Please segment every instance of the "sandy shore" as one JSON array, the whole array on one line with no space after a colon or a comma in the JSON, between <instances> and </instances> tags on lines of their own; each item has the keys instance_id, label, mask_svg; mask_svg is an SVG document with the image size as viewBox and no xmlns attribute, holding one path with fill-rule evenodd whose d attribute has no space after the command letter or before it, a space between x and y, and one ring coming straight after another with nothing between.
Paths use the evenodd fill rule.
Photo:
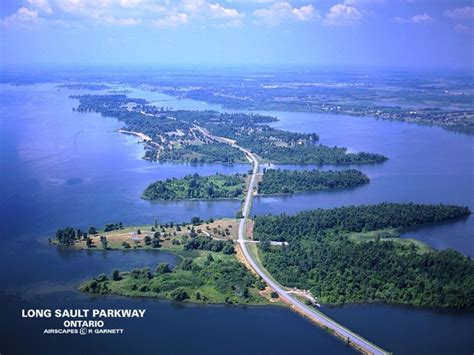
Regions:
<instances>
[{"instance_id":1,"label":"sandy shore","mask_svg":"<svg viewBox=\"0 0 474 355\"><path fill-rule=\"evenodd\" d=\"M149 142L147 141L152 141L152 138L148 136L143 133L139 132L129 131L121 129L119 129L118 132L121 133L135 136L140 138L144 141Z\"/></svg>"}]
</instances>

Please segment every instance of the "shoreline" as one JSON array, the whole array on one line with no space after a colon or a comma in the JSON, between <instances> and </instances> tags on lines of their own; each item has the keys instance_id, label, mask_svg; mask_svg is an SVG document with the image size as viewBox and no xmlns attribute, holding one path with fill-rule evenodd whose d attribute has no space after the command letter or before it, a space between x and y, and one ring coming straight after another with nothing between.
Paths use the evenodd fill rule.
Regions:
<instances>
[{"instance_id":1,"label":"shoreline","mask_svg":"<svg viewBox=\"0 0 474 355\"><path fill-rule=\"evenodd\" d=\"M147 143L153 142L152 138L145 134L141 132L138 132L130 131L122 129L118 129L116 132L128 135L131 135L142 139L142 142Z\"/></svg>"}]
</instances>

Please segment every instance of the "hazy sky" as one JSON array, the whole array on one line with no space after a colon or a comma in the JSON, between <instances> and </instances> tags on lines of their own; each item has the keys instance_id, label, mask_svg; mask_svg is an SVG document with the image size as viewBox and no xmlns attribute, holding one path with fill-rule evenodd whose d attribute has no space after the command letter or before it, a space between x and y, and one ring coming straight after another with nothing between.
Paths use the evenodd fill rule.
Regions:
<instances>
[{"instance_id":1,"label":"hazy sky","mask_svg":"<svg viewBox=\"0 0 474 355\"><path fill-rule=\"evenodd\" d=\"M472 68L473 54L474 9L472 0L319 0L315 1L223 0L28 0L22 1L0 0L0 45L2 66L75 65L149 65L192 64L249 65L257 64L335 66L366 66Z\"/></svg>"}]
</instances>

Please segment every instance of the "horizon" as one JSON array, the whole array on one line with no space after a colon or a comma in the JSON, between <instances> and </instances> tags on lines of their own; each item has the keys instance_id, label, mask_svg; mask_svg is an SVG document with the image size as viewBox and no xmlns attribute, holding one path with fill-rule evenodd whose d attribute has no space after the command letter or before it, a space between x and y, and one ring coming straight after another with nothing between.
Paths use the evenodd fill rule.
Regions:
<instances>
[{"instance_id":1,"label":"horizon","mask_svg":"<svg viewBox=\"0 0 474 355\"><path fill-rule=\"evenodd\" d=\"M474 8L471 1L385 0L298 0L292 1L224 0L218 1L196 0L165 1L157 0L25 0L17 1L7 0L0 5L1 69L41 67L51 68L86 67L144 68L149 67L255 67L259 66L313 68L398 69L473 70L473 32Z\"/></svg>"}]
</instances>

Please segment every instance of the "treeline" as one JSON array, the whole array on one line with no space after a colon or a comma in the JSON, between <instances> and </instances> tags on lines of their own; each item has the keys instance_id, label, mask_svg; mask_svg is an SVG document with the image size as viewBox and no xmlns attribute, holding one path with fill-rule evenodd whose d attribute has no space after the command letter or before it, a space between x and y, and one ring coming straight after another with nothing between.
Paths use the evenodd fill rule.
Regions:
<instances>
[{"instance_id":1,"label":"treeline","mask_svg":"<svg viewBox=\"0 0 474 355\"><path fill-rule=\"evenodd\" d=\"M349 206L331 209L318 209L299 213L295 215L263 216L256 216L254 234L259 239L271 238L273 240L290 241L297 237L316 233L323 230L336 228L340 230L357 232L390 228L404 228L417 225L447 220L467 216L471 213L467 207L448 205L430 205L407 203L383 203L375 205Z\"/></svg>"},{"instance_id":2,"label":"treeline","mask_svg":"<svg viewBox=\"0 0 474 355\"><path fill-rule=\"evenodd\" d=\"M58 229L56 233L56 239L60 244L65 245L72 245L77 241L84 237L84 240L87 236L87 233L82 231L81 229L75 229L71 227L66 227L62 229Z\"/></svg>"},{"instance_id":3,"label":"treeline","mask_svg":"<svg viewBox=\"0 0 474 355\"><path fill-rule=\"evenodd\" d=\"M245 180L244 175L239 174L231 175L227 175L217 174L209 176L201 176L197 174L184 176L183 178L173 178L154 182L149 185L142 194L142 198L150 200L155 200L159 199L164 200L199 199L232 198L238 198L242 197L245 186Z\"/></svg>"},{"instance_id":4,"label":"treeline","mask_svg":"<svg viewBox=\"0 0 474 355\"><path fill-rule=\"evenodd\" d=\"M374 206L346 207L328 210L317 210L298 214L294 216L256 217L254 235L261 240L260 251L263 264L274 277L285 286L309 289L322 303L335 304L378 301L432 307L474 308L474 263L470 258L452 250L440 251L422 251L414 244L407 244L381 238L368 241L356 241L348 238L347 232L385 228L400 228L425 223L446 220L467 215L470 211L465 207L404 204L383 204ZM288 240L288 246L272 247L269 240Z\"/></svg>"},{"instance_id":5,"label":"treeline","mask_svg":"<svg viewBox=\"0 0 474 355\"><path fill-rule=\"evenodd\" d=\"M154 272L147 268L133 270L129 272L121 272L114 270L110 276L103 274L92 280L83 282L79 289L83 292L106 294L115 294L133 297L153 297L167 299L182 302L213 303L244 304L260 303L264 301L258 294L258 289L264 289L264 284L258 279L242 264L232 258L219 259L215 260L210 253L204 263L198 263L187 257L173 269L167 264L160 264Z\"/></svg>"},{"instance_id":6,"label":"treeline","mask_svg":"<svg viewBox=\"0 0 474 355\"><path fill-rule=\"evenodd\" d=\"M314 170L300 171L265 169L262 180L258 183L258 194L286 194L298 192L323 190L332 189L341 189L352 188L369 182L369 178L361 172L355 169L336 171L323 171L315 169Z\"/></svg>"},{"instance_id":7,"label":"treeline","mask_svg":"<svg viewBox=\"0 0 474 355\"><path fill-rule=\"evenodd\" d=\"M376 154L363 152L355 153L348 153L346 148L336 147L332 147L321 145L300 145L292 147L285 147L270 145L252 145L249 148L260 156L271 162L285 164L315 164L319 165L328 164L357 164L380 163L386 161L388 158L380 154Z\"/></svg>"},{"instance_id":8,"label":"treeline","mask_svg":"<svg viewBox=\"0 0 474 355\"><path fill-rule=\"evenodd\" d=\"M221 252L225 254L234 254L235 253L233 242L230 240L222 241L224 240L216 240L206 236L198 236L187 240L183 246L184 250L205 250L215 252Z\"/></svg>"},{"instance_id":9,"label":"treeline","mask_svg":"<svg viewBox=\"0 0 474 355\"><path fill-rule=\"evenodd\" d=\"M104 232L106 232L110 231L123 229L123 223L121 222L117 223L112 223L106 224L104 228Z\"/></svg>"},{"instance_id":10,"label":"treeline","mask_svg":"<svg viewBox=\"0 0 474 355\"><path fill-rule=\"evenodd\" d=\"M55 237L59 244L64 245L73 245L76 241L85 240L90 243L89 235L94 235L98 234L96 227L90 226L87 232L80 229L75 229L71 227L67 227L59 229L56 232ZM116 230L123 229L123 225L122 221L117 223L112 223L106 224L104 228L104 232Z\"/></svg>"}]
</instances>

